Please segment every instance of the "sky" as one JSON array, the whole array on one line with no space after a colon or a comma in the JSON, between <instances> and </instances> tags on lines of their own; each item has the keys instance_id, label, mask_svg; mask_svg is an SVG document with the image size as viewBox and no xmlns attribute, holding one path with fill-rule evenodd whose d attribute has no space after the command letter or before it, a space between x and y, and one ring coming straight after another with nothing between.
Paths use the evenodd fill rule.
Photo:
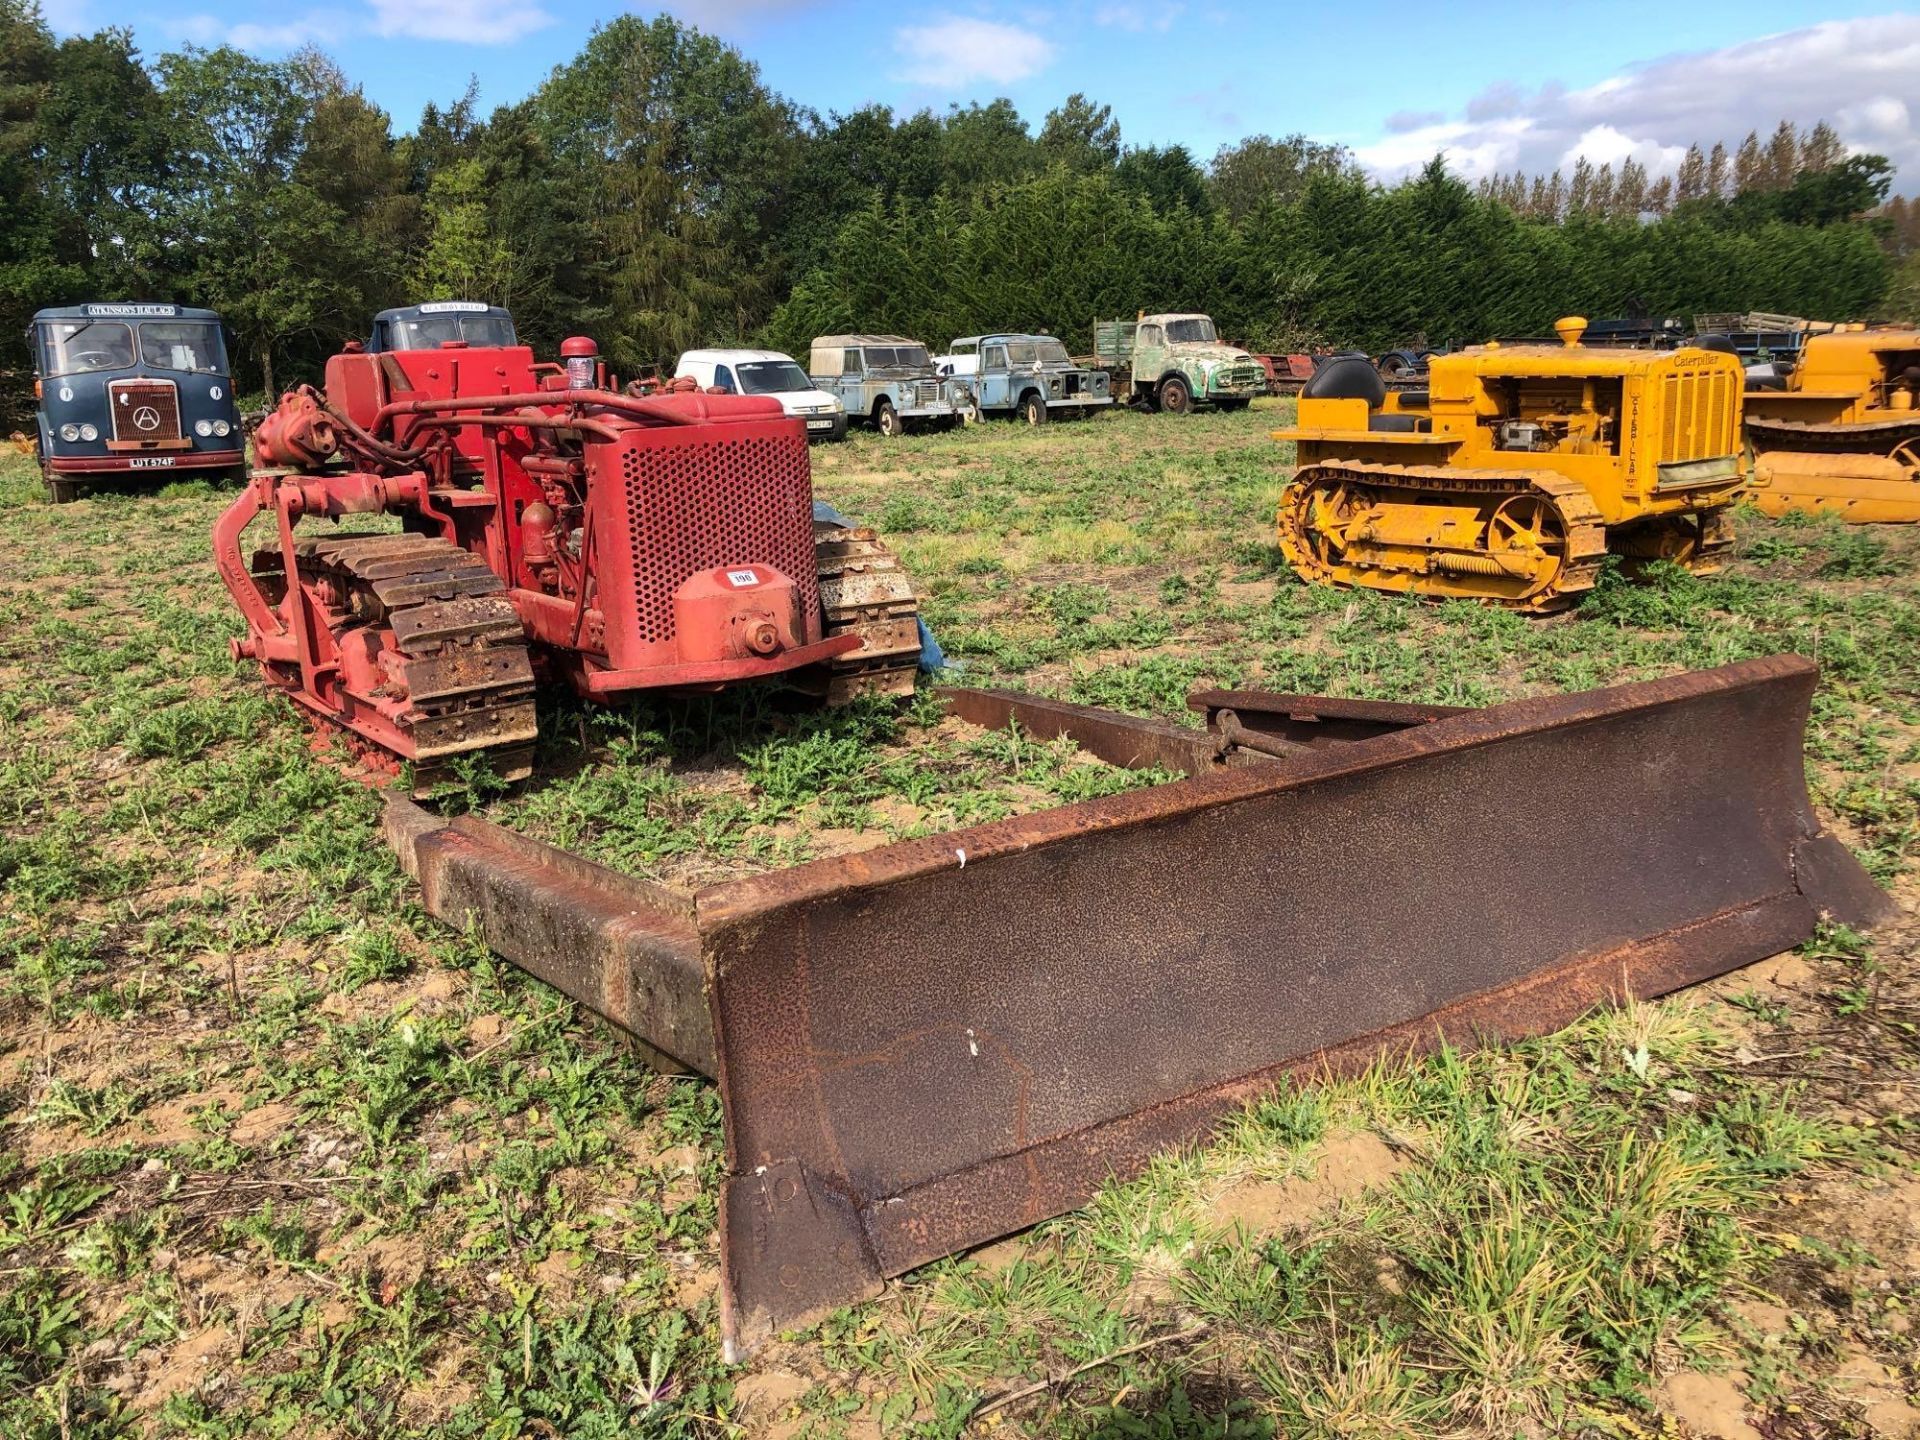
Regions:
<instances>
[{"instance_id":1,"label":"sky","mask_svg":"<svg viewBox=\"0 0 1920 1440\"><path fill-rule=\"evenodd\" d=\"M941 6L885 0L667 0L665 10L735 44L778 92L823 114L877 102L904 112L1009 96L1036 130L1047 112L1075 90L1111 106L1129 145L1185 143L1200 160L1248 134L1303 134L1348 145L1371 172L1393 180L1441 152L1469 180L1494 171L1546 172L1584 154L1596 163L1636 157L1656 174L1673 170L1689 142L1736 144L1749 130L1828 119L1852 149L1888 154L1901 171L1896 191L1920 194L1920 12L1776 0L1631 0L1579 5L1543 0L1483 0L1479 3L1229 5L1223 0L958 0ZM41 0L50 23L62 34L128 23L145 52L226 43L272 58L310 42L326 50L404 130L428 101L450 102L477 78L483 110L522 98L622 7L562 0L320 0L280 10L255 0Z\"/></svg>"}]
</instances>

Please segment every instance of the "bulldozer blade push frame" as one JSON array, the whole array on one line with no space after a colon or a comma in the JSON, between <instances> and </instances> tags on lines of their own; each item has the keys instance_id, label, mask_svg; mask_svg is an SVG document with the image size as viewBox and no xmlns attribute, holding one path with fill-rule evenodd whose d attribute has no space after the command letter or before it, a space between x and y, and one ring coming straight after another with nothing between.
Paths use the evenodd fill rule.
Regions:
<instances>
[{"instance_id":1,"label":"bulldozer blade push frame","mask_svg":"<svg viewBox=\"0 0 1920 1440\"><path fill-rule=\"evenodd\" d=\"M1462 710L1226 691L1192 697L1211 722L1205 731L997 691L946 691L960 719L1073 738L1100 759L1187 772L1162 785L675 894L469 817L445 823L404 799L391 803L387 832L433 912L634 1034L658 1063L716 1078L726 1120L727 1176L718 1202L726 1353L740 1359L774 1334L881 1291L886 1278L1070 1210L1290 1074L1351 1072L1381 1055L1547 1032L1599 1004L1666 993L1794 946L1826 915L1859 927L1884 917L1891 905L1811 810L1801 753L1816 667L1789 655L1589 692Z\"/></svg>"}]
</instances>

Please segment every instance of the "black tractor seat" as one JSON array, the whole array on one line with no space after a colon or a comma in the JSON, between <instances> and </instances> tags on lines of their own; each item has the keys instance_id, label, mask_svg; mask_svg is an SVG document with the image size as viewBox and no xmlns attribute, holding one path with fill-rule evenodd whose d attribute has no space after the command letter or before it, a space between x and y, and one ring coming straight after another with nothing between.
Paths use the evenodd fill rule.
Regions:
<instances>
[{"instance_id":1,"label":"black tractor seat","mask_svg":"<svg viewBox=\"0 0 1920 1440\"><path fill-rule=\"evenodd\" d=\"M1370 409L1378 409L1384 402L1387 392L1386 384L1369 359L1363 355L1344 355L1330 358L1321 364L1299 393L1301 399L1360 399L1366 401Z\"/></svg>"}]
</instances>

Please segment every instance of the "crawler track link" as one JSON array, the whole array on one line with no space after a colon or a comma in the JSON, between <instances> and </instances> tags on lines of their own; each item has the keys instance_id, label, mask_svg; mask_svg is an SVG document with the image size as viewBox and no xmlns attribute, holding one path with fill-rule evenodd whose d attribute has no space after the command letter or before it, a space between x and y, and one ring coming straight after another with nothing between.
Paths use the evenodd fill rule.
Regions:
<instances>
[{"instance_id":1,"label":"crawler track link","mask_svg":"<svg viewBox=\"0 0 1920 1440\"><path fill-rule=\"evenodd\" d=\"M864 647L826 663L824 697L828 705L846 704L863 695L910 696L914 691L921 646L916 595L910 579L889 547L870 529L815 520L816 562L827 637L857 631L865 641Z\"/></svg>"},{"instance_id":2,"label":"crawler track link","mask_svg":"<svg viewBox=\"0 0 1920 1440\"><path fill-rule=\"evenodd\" d=\"M522 624L498 576L479 557L444 539L406 534L303 537L294 542L300 582L324 599L332 616L335 649L368 642L376 648L380 683L366 694L343 693L336 719L399 760L412 761L415 795L424 795L447 777L453 760L486 752L497 775L509 781L527 778L537 732L533 669ZM278 552L263 552L255 567L279 568ZM354 723L370 709L384 725Z\"/></svg>"},{"instance_id":3,"label":"crawler track link","mask_svg":"<svg viewBox=\"0 0 1920 1440\"><path fill-rule=\"evenodd\" d=\"M1778 450L1808 452L1889 455L1897 448L1920 440L1920 416L1890 420L1844 423L1814 423L1749 416L1746 423L1748 437L1755 451Z\"/></svg>"}]
</instances>

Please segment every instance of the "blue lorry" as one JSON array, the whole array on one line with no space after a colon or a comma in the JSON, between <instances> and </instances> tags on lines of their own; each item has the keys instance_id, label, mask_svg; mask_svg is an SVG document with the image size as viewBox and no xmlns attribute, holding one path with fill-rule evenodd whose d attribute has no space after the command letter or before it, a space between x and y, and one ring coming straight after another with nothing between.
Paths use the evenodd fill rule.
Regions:
<instances>
[{"instance_id":1,"label":"blue lorry","mask_svg":"<svg viewBox=\"0 0 1920 1440\"><path fill-rule=\"evenodd\" d=\"M245 443L233 392L219 315L215 311L158 302L98 302L39 310L26 333L35 358L39 459L49 499L58 504L77 499L85 485L133 476L199 474L244 475Z\"/></svg>"},{"instance_id":2,"label":"blue lorry","mask_svg":"<svg viewBox=\"0 0 1920 1440\"><path fill-rule=\"evenodd\" d=\"M383 310L374 317L372 333L364 348L370 353L434 349L453 341L477 349L514 347L518 342L512 315L504 308L476 301L448 300L428 302Z\"/></svg>"}]
</instances>

